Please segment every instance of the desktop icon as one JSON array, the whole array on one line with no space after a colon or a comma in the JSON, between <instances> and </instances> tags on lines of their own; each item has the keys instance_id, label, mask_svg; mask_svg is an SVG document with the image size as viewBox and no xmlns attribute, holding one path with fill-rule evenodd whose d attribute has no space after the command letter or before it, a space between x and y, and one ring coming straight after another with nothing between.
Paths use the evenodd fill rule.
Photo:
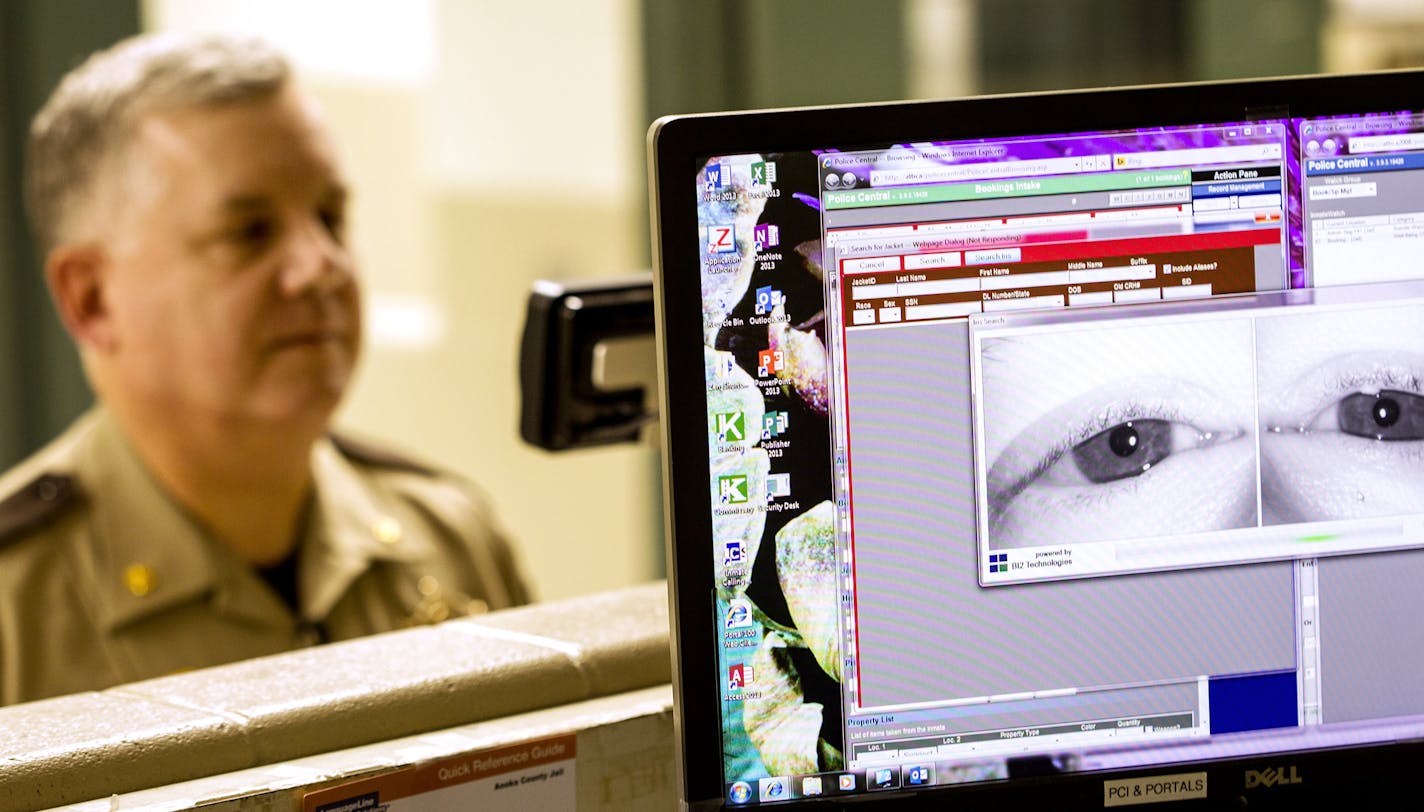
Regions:
<instances>
[{"instance_id":1,"label":"desktop icon","mask_svg":"<svg viewBox=\"0 0 1424 812\"><path fill-rule=\"evenodd\" d=\"M745 542L741 539L724 541L723 560L723 565L739 564L744 562L746 558L745 551Z\"/></svg>"},{"instance_id":2,"label":"desktop icon","mask_svg":"<svg viewBox=\"0 0 1424 812\"><path fill-rule=\"evenodd\" d=\"M754 617L752 613L750 601L740 598L733 598L730 603L724 619L724 629L734 629L751 627L754 623Z\"/></svg>"},{"instance_id":3,"label":"desktop icon","mask_svg":"<svg viewBox=\"0 0 1424 812\"><path fill-rule=\"evenodd\" d=\"M790 473L784 473L767 474L767 500L770 501L777 498L787 497L791 495L790 480Z\"/></svg>"},{"instance_id":4,"label":"desktop icon","mask_svg":"<svg viewBox=\"0 0 1424 812\"><path fill-rule=\"evenodd\" d=\"M777 180L777 163L772 161L765 162L754 162L749 166L751 186L755 187L774 184Z\"/></svg>"},{"instance_id":5,"label":"desktop icon","mask_svg":"<svg viewBox=\"0 0 1424 812\"><path fill-rule=\"evenodd\" d=\"M755 248L759 252L769 248L779 246L780 242L778 226L766 223L759 223L753 227L753 236Z\"/></svg>"},{"instance_id":6,"label":"desktop icon","mask_svg":"<svg viewBox=\"0 0 1424 812\"><path fill-rule=\"evenodd\" d=\"M733 504L743 504L749 501L748 488L748 477L744 475L727 475L718 477L718 494L719 502L724 505Z\"/></svg>"},{"instance_id":7,"label":"desktop icon","mask_svg":"<svg viewBox=\"0 0 1424 812\"><path fill-rule=\"evenodd\" d=\"M807 776L802 779L802 789L801 793L803 797L811 797L823 795L823 789L822 778L819 776Z\"/></svg>"},{"instance_id":8,"label":"desktop icon","mask_svg":"<svg viewBox=\"0 0 1424 812\"><path fill-rule=\"evenodd\" d=\"M731 224L724 225L709 225L707 231L707 247L708 253L718 254L725 253L732 253L736 251L736 243L735 226Z\"/></svg>"},{"instance_id":9,"label":"desktop icon","mask_svg":"<svg viewBox=\"0 0 1424 812\"><path fill-rule=\"evenodd\" d=\"M755 304L754 311L755 315L767 315L772 313L776 307L785 304L783 292L770 286L756 288L755 295Z\"/></svg>"},{"instance_id":10,"label":"desktop icon","mask_svg":"<svg viewBox=\"0 0 1424 812\"><path fill-rule=\"evenodd\" d=\"M780 372L785 368L784 351L767 349L758 352L758 377L767 377Z\"/></svg>"},{"instance_id":11,"label":"desktop icon","mask_svg":"<svg viewBox=\"0 0 1424 812\"><path fill-rule=\"evenodd\" d=\"M715 424L718 441L723 443L740 442L746 439L745 428L745 416L743 411L732 412L715 414Z\"/></svg>"},{"instance_id":12,"label":"desktop icon","mask_svg":"<svg viewBox=\"0 0 1424 812\"><path fill-rule=\"evenodd\" d=\"M762 425L761 439L765 440L774 438L785 432L789 424L788 412L775 410L764 413Z\"/></svg>"},{"instance_id":13,"label":"desktop icon","mask_svg":"<svg viewBox=\"0 0 1424 812\"><path fill-rule=\"evenodd\" d=\"M711 192L724 188L731 184L730 168L728 164L720 162L707 165L704 171L704 182L706 191Z\"/></svg>"},{"instance_id":14,"label":"desktop icon","mask_svg":"<svg viewBox=\"0 0 1424 812\"><path fill-rule=\"evenodd\" d=\"M730 377L733 371L737 367L734 357L729 354L722 354L714 362L714 366L716 378L721 379L726 379Z\"/></svg>"},{"instance_id":15,"label":"desktop icon","mask_svg":"<svg viewBox=\"0 0 1424 812\"><path fill-rule=\"evenodd\" d=\"M732 784L729 791L729 799L732 803L739 804L743 804L748 803L751 799L751 787L747 782L739 781Z\"/></svg>"},{"instance_id":16,"label":"desktop icon","mask_svg":"<svg viewBox=\"0 0 1424 812\"><path fill-rule=\"evenodd\" d=\"M730 665L728 671L728 691L733 692L742 692L754 682L754 670L752 665L745 664Z\"/></svg>"}]
</instances>

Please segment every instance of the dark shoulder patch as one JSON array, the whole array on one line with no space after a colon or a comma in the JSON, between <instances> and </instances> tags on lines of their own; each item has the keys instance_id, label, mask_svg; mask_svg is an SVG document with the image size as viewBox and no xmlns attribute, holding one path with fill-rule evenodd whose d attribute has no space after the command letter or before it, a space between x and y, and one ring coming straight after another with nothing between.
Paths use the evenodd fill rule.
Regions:
<instances>
[{"instance_id":1,"label":"dark shoulder patch","mask_svg":"<svg viewBox=\"0 0 1424 812\"><path fill-rule=\"evenodd\" d=\"M335 447L345 456L357 462L376 467L434 476L440 473L437 469L383 447L339 433L333 432L328 436Z\"/></svg>"},{"instance_id":2,"label":"dark shoulder patch","mask_svg":"<svg viewBox=\"0 0 1424 812\"><path fill-rule=\"evenodd\" d=\"M62 514L80 493L77 485L71 477L51 474L46 474L37 478L0 503L0 547L18 540Z\"/></svg>"}]
</instances>

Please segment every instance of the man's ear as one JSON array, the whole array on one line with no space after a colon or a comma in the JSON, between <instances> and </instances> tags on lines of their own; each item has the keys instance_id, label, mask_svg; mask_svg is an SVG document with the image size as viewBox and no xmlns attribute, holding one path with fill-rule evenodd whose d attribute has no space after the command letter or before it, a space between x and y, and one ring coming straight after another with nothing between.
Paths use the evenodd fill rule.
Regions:
<instances>
[{"instance_id":1,"label":"man's ear","mask_svg":"<svg viewBox=\"0 0 1424 812\"><path fill-rule=\"evenodd\" d=\"M46 281L62 322L75 341L82 347L107 353L117 345L106 289L111 267L109 257L103 249L94 244L70 244L56 247L48 255L45 266Z\"/></svg>"}]
</instances>

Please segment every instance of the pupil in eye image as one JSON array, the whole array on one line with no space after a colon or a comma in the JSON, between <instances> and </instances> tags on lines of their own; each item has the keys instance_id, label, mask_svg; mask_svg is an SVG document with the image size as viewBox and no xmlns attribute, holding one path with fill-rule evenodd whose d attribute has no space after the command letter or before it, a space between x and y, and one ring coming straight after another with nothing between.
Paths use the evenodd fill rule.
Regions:
<instances>
[{"instance_id":1,"label":"pupil in eye image","mask_svg":"<svg viewBox=\"0 0 1424 812\"><path fill-rule=\"evenodd\" d=\"M1114 453L1123 458L1130 456L1137 450L1139 439L1137 432L1129 422L1112 430L1109 439L1109 446Z\"/></svg>"},{"instance_id":2,"label":"pupil in eye image","mask_svg":"<svg viewBox=\"0 0 1424 812\"><path fill-rule=\"evenodd\" d=\"M1258 363L1261 433L1261 488L1264 525L1381 517L1419 512L1424 502L1424 399L1420 379L1424 374L1424 305L1391 303L1387 306L1293 313L1257 320Z\"/></svg>"},{"instance_id":3,"label":"pupil in eye image","mask_svg":"<svg viewBox=\"0 0 1424 812\"><path fill-rule=\"evenodd\" d=\"M1396 423L1400 414L1399 404L1393 399L1386 397L1380 397L1373 413L1375 422L1381 427L1389 427Z\"/></svg>"}]
</instances>

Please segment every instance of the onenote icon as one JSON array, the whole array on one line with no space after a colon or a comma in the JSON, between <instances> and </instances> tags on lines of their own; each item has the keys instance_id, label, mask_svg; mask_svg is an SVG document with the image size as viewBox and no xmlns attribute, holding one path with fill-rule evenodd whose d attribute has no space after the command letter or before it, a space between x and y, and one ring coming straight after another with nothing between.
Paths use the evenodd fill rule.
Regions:
<instances>
[{"instance_id":1,"label":"onenote icon","mask_svg":"<svg viewBox=\"0 0 1424 812\"><path fill-rule=\"evenodd\" d=\"M753 233L753 239L756 250L760 251L780 245L779 226L765 223L759 223L754 226Z\"/></svg>"}]
</instances>

